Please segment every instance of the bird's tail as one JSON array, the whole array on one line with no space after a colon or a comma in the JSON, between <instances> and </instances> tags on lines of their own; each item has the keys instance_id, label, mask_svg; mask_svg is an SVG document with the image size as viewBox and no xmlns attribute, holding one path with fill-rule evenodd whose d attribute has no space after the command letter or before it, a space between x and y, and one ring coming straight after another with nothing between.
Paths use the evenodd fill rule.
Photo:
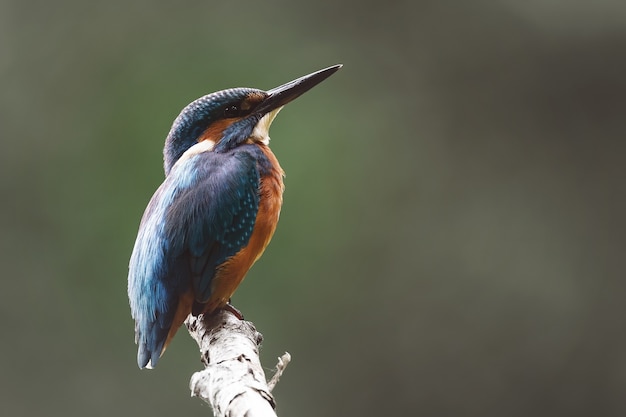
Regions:
<instances>
[{"instance_id":1,"label":"bird's tail","mask_svg":"<svg viewBox=\"0 0 626 417\"><path fill-rule=\"evenodd\" d=\"M157 319L150 323L143 332L138 325L135 326L136 343L138 344L137 362L140 369L144 368L153 369L164 352L172 339L191 311L191 306L194 301L193 294L189 291L179 297L174 314L163 315L161 320Z\"/></svg>"},{"instance_id":2,"label":"bird's tail","mask_svg":"<svg viewBox=\"0 0 626 417\"><path fill-rule=\"evenodd\" d=\"M162 328L157 321L145 331L141 331L137 325L135 333L136 337L136 342L138 346L137 363L140 369L146 368L153 369L156 365L165 348L165 343L167 339L168 331Z\"/></svg>"}]
</instances>

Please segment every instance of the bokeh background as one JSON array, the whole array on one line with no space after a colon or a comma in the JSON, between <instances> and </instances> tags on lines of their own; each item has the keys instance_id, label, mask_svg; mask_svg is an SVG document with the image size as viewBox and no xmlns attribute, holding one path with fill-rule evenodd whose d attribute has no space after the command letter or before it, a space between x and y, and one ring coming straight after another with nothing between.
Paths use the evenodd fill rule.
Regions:
<instances>
[{"instance_id":1,"label":"bokeh background","mask_svg":"<svg viewBox=\"0 0 626 417\"><path fill-rule=\"evenodd\" d=\"M3 269L0 284L0 414L4 416L210 416L209 407L189 397L188 378L201 367L195 343L182 330L155 371L138 371L126 293L127 264L143 208L162 179L162 143L175 116L189 101L212 91L240 85L268 89L328 65L343 62L343 70L283 110L272 128L273 148L287 173L285 206L275 239L235 296L234 302L266 337L261 355L269 373L279 355L288 350L294 359L275 392L280 416L626 416L625 250L626 4L613 1L321 1L105 1L0 1L0 263Z\"/></svg>"}]
</instances>

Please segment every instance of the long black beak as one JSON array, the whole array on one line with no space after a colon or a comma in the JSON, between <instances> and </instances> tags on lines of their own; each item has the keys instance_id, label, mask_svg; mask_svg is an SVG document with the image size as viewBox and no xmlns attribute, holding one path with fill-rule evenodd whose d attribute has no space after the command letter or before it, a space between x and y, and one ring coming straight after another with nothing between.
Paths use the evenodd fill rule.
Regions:
<instances>
[{"instance_id":1,"label":"long black beak","mask_svg":"<svg viewBox=\"0 0 626 417\"><path fill-rule=\"evenodd\" d=\"M254 112L258 113L265 114L290 102L326 79L342 67L342 63L315 72L296 79L280 86L267 91L267 96Z\"/></svg>"}]
</instances>

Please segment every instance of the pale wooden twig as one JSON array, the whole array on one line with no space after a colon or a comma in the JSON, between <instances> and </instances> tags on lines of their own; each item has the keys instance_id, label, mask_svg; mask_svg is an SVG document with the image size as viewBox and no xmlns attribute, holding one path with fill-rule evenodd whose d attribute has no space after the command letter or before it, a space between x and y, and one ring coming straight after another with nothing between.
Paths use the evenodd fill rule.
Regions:
<instances>
[{"instance_id":1,"label":"pale wooden twig","mask_svg":"<svg viewBox=\"0 0 626 417\"><path fill-rule=\"evenodd\" d=\"M209 316L188 317L185 323L191 335L199 345L202 361L207 369L195 373L191 378L190 385L192 396L196 396L210 404L216 417L277 417L274 409L275 403L259 360L259 346L263 338L251 322L241 320L228 310L221 310ZM282 366L280 359L276 373L270 382L273 388L289 360L283 355Z\"/></svg>"},{"instance_id":2,"label":"pale wooden twig","mask_svg":"<svg viewBox=\"0 0 626 417\"><path fill-rule=\"evenodd\" d=\"M278 362L276 366L276 371L268 383L268 388L271 393L279 381L281 376L291 360L291 355L286 351L282 356L278 358Z\"/></svg>"}]
</instances>

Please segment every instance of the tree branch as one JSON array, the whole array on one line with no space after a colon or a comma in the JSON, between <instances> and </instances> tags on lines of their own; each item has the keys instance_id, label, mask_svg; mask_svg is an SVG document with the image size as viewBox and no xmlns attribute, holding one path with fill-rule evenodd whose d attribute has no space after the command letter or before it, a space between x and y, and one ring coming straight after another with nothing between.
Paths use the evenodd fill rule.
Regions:
<instances>
[{"instance_id":1,"label":"tree branch","mask_svg":"<svg viewBox=\"0 0 626 417\"><path fill-rule=\"evenodd\" d=\"M207 369L193 374L190 382L191 396L197 396L212 406L215 417L276 417L274 399L266 381L259 357L259 346L263 338L251 322L241 320L228 310L221 310L209 316L201 315L197 317L189 316L185 322L190 334L199 345L202 361ZM290 358L287 352L279 361L276 373L271 381L273 389Z\"/></svg>"}]
</instances>

